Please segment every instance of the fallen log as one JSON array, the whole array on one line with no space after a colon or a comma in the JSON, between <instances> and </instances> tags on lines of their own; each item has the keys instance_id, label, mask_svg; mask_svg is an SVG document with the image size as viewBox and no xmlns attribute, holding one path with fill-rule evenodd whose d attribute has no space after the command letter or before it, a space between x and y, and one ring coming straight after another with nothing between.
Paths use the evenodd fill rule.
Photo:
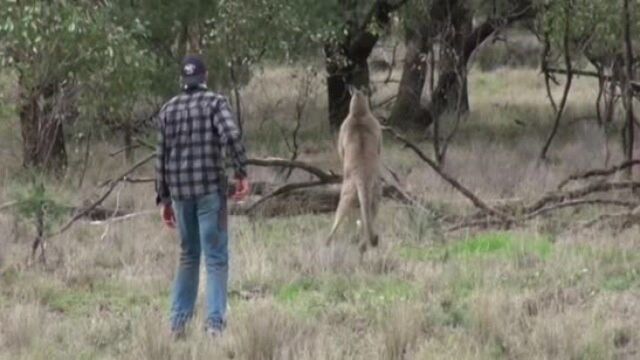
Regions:
<instances>
[{"instance_id":1,"label":"fallen log","mask_svg":"<svg viewBox=\"0 0 640 360\"><path fill-rule=\"evenodd\" d=\"M328 213L335 211L339 200L340 192L339 186L333 185L325 185L316 187L296 189L288 191L264 201L260 198L239 203L233 201L229 202L229 210L231 215L247 215L253 217L263 217L267 218L296 216L300 215Z\"/></svg>"}]
</instances>

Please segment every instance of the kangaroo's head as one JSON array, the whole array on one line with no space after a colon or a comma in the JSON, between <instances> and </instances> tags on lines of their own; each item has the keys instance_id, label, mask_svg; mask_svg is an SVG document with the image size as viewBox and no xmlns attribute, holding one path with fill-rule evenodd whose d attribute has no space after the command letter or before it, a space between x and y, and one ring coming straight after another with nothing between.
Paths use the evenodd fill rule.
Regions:
<instances>
[{"instance_id":1,"label":"kangaroo's head","mask_svg":"<svg viewBox=\"0 0 640 360\"><path fill-rule=\"evenodd\" d=\"M349 90L352 95L350 105L350 112L349 110L350 115L355 116L365 115L370 113L368 98L364 92L364 91L350 85Z\"/></svg>"}]
</instances>

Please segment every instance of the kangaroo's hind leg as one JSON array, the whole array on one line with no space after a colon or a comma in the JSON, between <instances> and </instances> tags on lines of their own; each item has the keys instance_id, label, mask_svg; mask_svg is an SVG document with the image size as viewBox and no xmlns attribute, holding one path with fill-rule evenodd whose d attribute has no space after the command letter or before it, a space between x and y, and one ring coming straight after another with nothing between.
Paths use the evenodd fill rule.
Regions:
<instances>
[{"instance_id":1,"label":"kangaroo's hind leg","mask_svg":"<svg viewBox=\"0 0 640 360\"><path fill-rule=\"evenodd\" d=\"M328 247L331 243L339 226L348 215L351 210L353 209L357 195L354 186L347 182L345 182L342 188L339 203L337 208L335 217L333 225L329 234L326 240L326 244Z\"/></svg>"},{"instance_id":2,"label":"kangaroo's hind leg","mask_svg":"<svg viewBox=\"0 0 640 360\"><path fill-rule=\"evenodd\" d=\"M373 185L372 194L370 201L370 218L371 226L370 245L373 247L377 247L379 243L379 234L377 230L377 216L379 209L380 202L382 197L382 186L381 181L377 180Z\"/></svg>"}]
</instances>

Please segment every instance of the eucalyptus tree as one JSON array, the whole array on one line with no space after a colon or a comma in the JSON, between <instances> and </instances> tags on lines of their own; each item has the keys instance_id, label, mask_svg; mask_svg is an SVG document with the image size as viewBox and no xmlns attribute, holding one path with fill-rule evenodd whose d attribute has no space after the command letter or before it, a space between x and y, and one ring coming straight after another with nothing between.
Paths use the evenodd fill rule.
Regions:
<instances>
[{"instance_id":1,"label":"eucalyptus tree","mask_svg":"<svg viewBox=\"0 0 640 360\"><path fill-rule=\"evenodd\" d=\"M625 124L622 128L622 144L628 159L633 158L634 135L637 131L633 111L633 96L638 87L635 77L635 71L638 66L638 58L633 54L636 46L629 35L635 33L640 29L640 14L638 6L621 0L612 1L572 0L561 1L543 1L538 18L538 31L546 44L542 69L547 79L558 74L566 75L565 92L558 106L550 95L553 107L557 109L558 117L540 156L544 157L557 131L566 99L569 94L571 78L575 76L590 76L598 79L599 91L595 106L599 122L608 133L616 119L615 110L619 99L623 99L623 105L626 110ZM586 68L582 64L585 58L595 71Z\"/></svg>"},{"instance_id":2,"label":"eucalyptus tree","mask_svg":"<svg viewBox=\"0 0 640 360\"><path fill-rule=\"evenodd\" d=\"M23 162L25 166L53 170L60 172L65 168L67 161L64 132L65 125L77 115L77 83L92 73L109 52L107 37L104 32L107 25L99 6L90 1L28 1L0 0L0 53L3 67L11 70L16 74L19 97L17 108L20 124L23 147Z\"/></svg>"},{"instance_id":3,"label":"eucalyptus tree","mask_svg":"<svg viewBox=\"0 0 640 360\"><path fill-rule=\"evenodd\" d=\"M397 97L390 118L390 123L403 127L414 127L425 128L446 113L468 110L467 72L473 54L477 48L499 30L516 22L534 17L537 10L537 2L530 0L413 0L401 11L407 51ZM438 80L430 94L430 98L424 105L421 101L428 73L437 74Z\"/></svg>"},{"instance_id":4,"label":"eucalyptus tree","mask_svg":"<svg viewBox=\"0 0 640 360\"><path fill-rule=\"evenodd\" d=\"M352 85L360 88L368 88L370 83L368 59L381 36L385 34L394 20L396 12L406 4L409 0L333 0L323 1L301 0L292 0L291 9L298 25L305 30L304 36L308 41L309 47L320 47L323 52L325 65L329 114L329 122L332 129L337 129L348 113L349 98L348 85Z\"/></svg>"}]
</instances>

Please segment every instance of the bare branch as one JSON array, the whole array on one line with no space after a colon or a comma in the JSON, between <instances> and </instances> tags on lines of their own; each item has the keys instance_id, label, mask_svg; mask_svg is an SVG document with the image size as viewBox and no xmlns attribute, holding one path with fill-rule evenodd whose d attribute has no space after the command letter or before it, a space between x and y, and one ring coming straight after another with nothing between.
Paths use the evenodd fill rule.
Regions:
<instances>
[{"instance_id":1,"label":"bare branch","mask_svg":"<svg viewBox=\"0 0 640 360\"><path fill-rule=\"evenodd\" d=\"M140 138L136 138L136 142L147 149L155 151L156 149L156 147L152 144Z\"/></svg>"},{"instance_id":2,"label":"bare branch","mask_svg":"<svg viewBox=\"0 0 640 360\"><path fill-rule=\"evenodd\" d=\"M525 213L532 213L552 203L556 203L581 198L590 195L604 192L638 188L640 187L640 182L628 181L624 181L622 182L598 183L589 185L575 190L564 192L557 192L551 193L543 197L530 206L525 208Z\"/></svg>"},{"instance_id":3,"label":"bare branch","mask_svg":"<svg viewBox=\"0 0 640 360\"><path fill-rule=\"evenodd\" d=\"M613 175L617 173L626 169L640 165L640 159L630 161L626 161L622 163L607 169L600 169L590 170L583 173L575 174L562 181L558 186L559 190L566 186L571 181L583 180L594 177L608 176Z\"/></svg>"},{"instance_id":4,"label":"bare branch","mask_svg":"<svg viewBox=\"0 0 640 360\"><path fill-rule=\"evenodd\" d=\"M121 153L130 150L136 149L142 146L141 144L135 144L127 146L112 152L108 154L110 155L108 156L112 157L116 156Z\"/></svg>"},{"instance_id":5,"label":"bare branch","mask_svg":"<svg viewBox=\"0 0 640 360\"><path fill-rule=\"evenodd\" d=\"M146 210L140 212L132 213L116 217L112 217L106 220L97 220L88 222L91 225L107 225L112 223L125 221L142 216L154 214L158 214L158 210Z\"/></svg>"},{"instance_id":6,"label":"bare branch","mask_svg":"<svg viewBox=\"0 0 640 360\"><path fill-rule=\"evenodd\" d=\"M274 197L285 194L292 191L307 188L314 187L328 184L320 179L319 181L315 181L299 183L294 183L286 184L278 188L269 194L265 195L254 203L247 209L247 213L251 213L261 204Z\"/></svg>"},{"instance_id":7,"label":"bare branch","mask_svg":"<svg viewBox=\"0 0 640 360\"><path fill-rule=\"evenodd\" d=\"M570 39L571 21L570 21L572 14L570 14L571 10L571 6L567 3L566 7L564 35L563 39L565 64L567 71L567 77L563 94L561 101L557 109L553 127L551 132L543 147L540 155L540 159L545 160L550 146L557 133L562 116L565 110L573 79L572 64L570 49Z\"/></svg>"},{"instance_id":8,"label":"bare branch","mask_svg":"<svg viewBox=\"0 0 640 360\"><path fill-rule=\"evenodd\" d=\"M49 237L52 238L61 234L68 230L72 225L106 200L120 182L128 175L151 160L155 158L155 154L153 153L148 155L126 170L124 171L118 176L109 181L109 187L98 200L95 201L78 212L59 229Z\"/></svg>"},{"instance_id":9,"label":"bare branch","mask_svg":"<svg viewBox=\"0 0 640 360\"><path fill-rule=\"evenodd\" d=\"M611 82L619 82L619 80L613 76L609 75L600 75L596 72L585 70L573 69L569 70L565 69L549 68L545 70L551 74L555 73L565 75L571 73L575 76L583 76L587 77L598 78L603 77L601 78L605 80ZM637 80L633 80L629 82L632 88L636 92L640 92L640 81Z\"/></svg>"},{"instance_id":10,"label":"bare branch","mask_svg":"<svg viewBox=\"0 0 640 360\"><path fill-rule=\"evenodd\" d=\"M558 210L570 207L586 206L591 205L598 205L617 206L622 207L633 208L639 205L637 202L629 201L618 200L598 199L580 199L578 200L573 200L564 202L551 206L542 208L535 211L525 216L523 220L530 220L536 217Z\"/></svg>"},{"instance_id":11,"label":"bare branch","mask_svg":"<svg viewBox=\"0 0 640 360\"><path fill-rule=\"evenodd\" d=\"M425 162L443 179L462 194L465 197L471 201L475 206L491 215L498 217L504 222L512 222L513 220L510 216L494 209L490 207L469 190L460 184L458 181L447 174L431 159L417 146L397 133L392 129L388 127L382 128L393 135L398 140L403 143L412 150Z\"/></svg>"},{"instance_id":12,"label":"bare branch","mask_svg":"<svg viewBox=\"0 0 640 360\"><path fill-rule=\"evenodd\" d=\"M333 183L341 181L341 176L332 172L328 172L304 162L299 161L295 161L279 158L254 158L246 160L248 165L266 167L276 166L283 167L290 167L299 169L308 172L326 183Z\"/></svg>"},{"instance_id":13,"label":"bare branch","mask_svg":"<svg viewBox=\"0 0 640 360\"><path fill-rule=\"evenodd\" d=\"M5 203L1 205L0 206L0 211L2 211L8 209L9 209L14 206L18 204L18 201L12 201Z\"/></svg>"}]
</instances>

